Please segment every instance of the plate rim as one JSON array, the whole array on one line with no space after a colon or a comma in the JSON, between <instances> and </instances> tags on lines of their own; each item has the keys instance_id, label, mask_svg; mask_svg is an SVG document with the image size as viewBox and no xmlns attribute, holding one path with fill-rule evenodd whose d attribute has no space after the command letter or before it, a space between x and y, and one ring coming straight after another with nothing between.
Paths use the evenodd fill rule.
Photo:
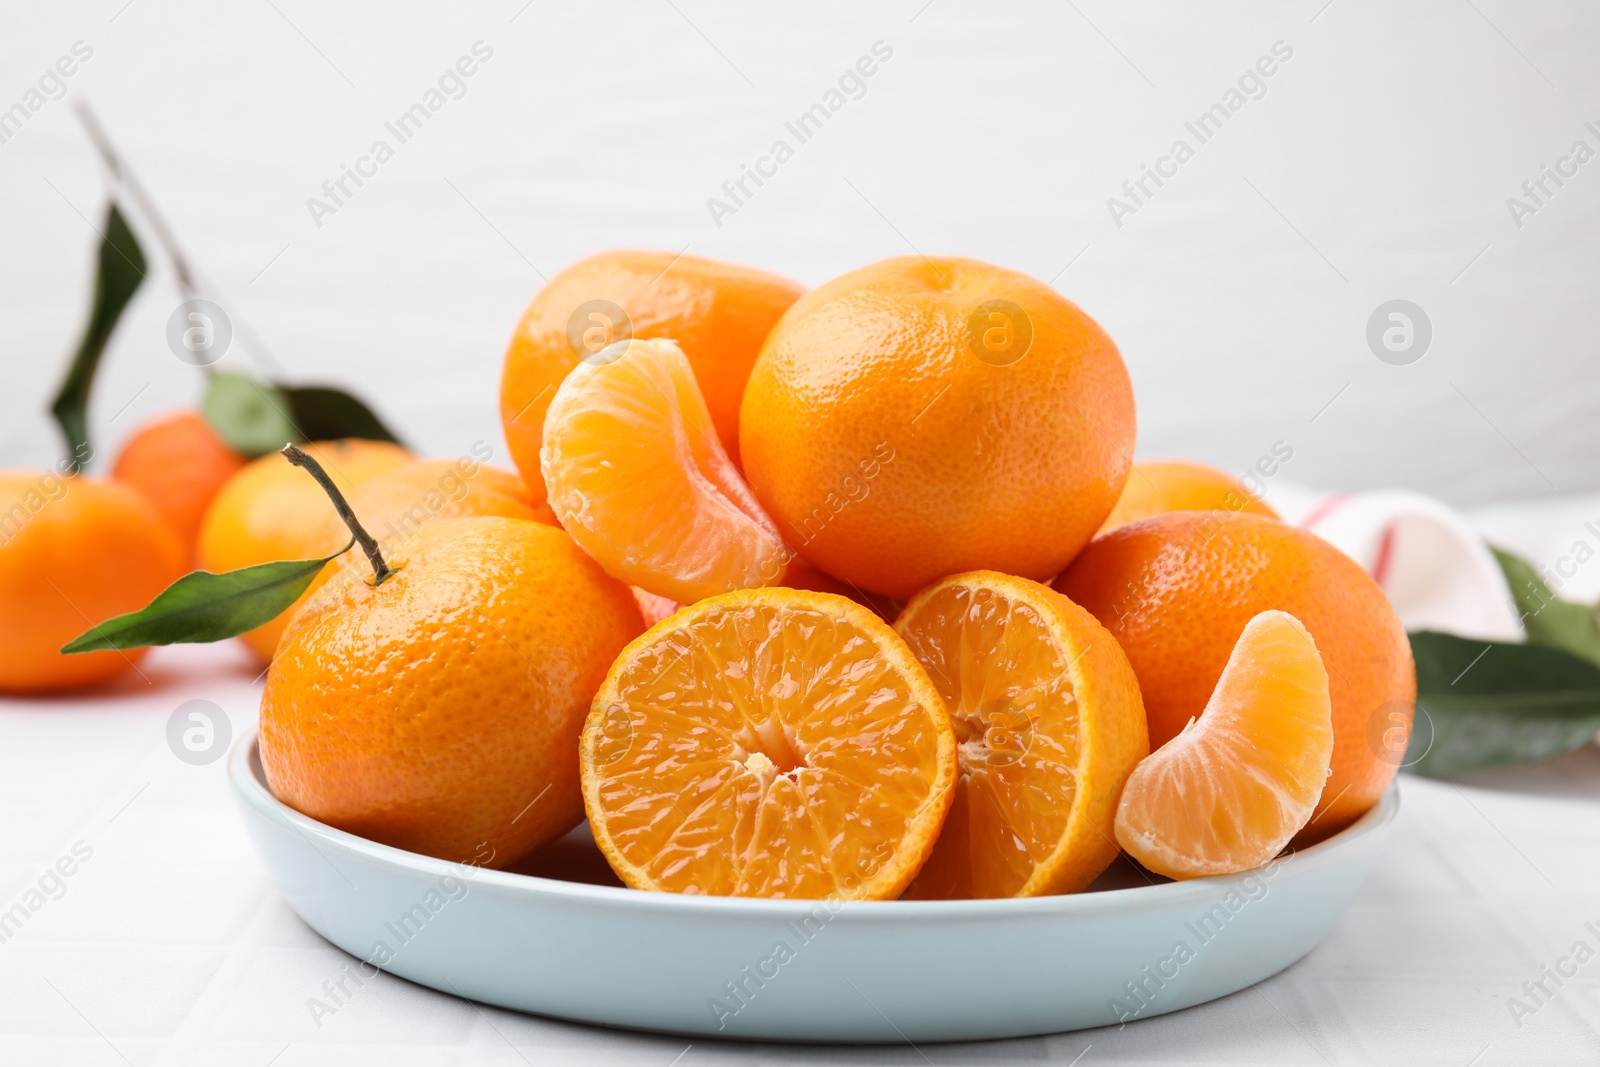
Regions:
<instances>
[{"instance_id":1,"label":"plate rim","mask_svg":"<svg viewBox=\"0 0 1600 1067\"><path fill-rule=\"evenodd\" d=\"M453 862L386 845L325 824L292 808L274 796L267 784L259 757L259 730L253 726L236 740L227 758L227 774L237 800L304 836L308 831L345 851L425 876L465 875L478 885L495 886L512 892L670 915L705 914L782 918L804 915L819 906L834 906L837 919L850 915L874 921L912 921L1022 918L1042 914L1082 915L1168 907L1176 904L1214 900L1261 870L1101 891L1022 898L890 901L739 898L656 892L562 880ZM1377 803L1347 828L1316 844L1291 854L1295 872L1336 862L1339 855L1358 842L1383 830L1397 818L1400 802L1397 774Z\"/></svg>"}]
</instances>

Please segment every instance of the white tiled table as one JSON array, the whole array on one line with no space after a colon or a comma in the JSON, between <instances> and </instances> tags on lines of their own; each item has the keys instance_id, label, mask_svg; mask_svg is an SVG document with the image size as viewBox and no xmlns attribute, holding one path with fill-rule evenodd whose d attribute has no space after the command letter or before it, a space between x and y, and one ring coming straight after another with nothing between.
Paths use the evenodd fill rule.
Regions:
<instances>
[{"instance_id":1,"label":"white tiled table","mask_svg":"<svg viewBox=\"0 0 1600 1067\"><path fill-rule=\"evenodd\" d=\"M1400 820L1378 871L1333 935L1305 960L1259 987L1189 1011L1117 1028L990 1044L911 1047L793 1047L702 1042L605 1030L480 1007L384 975L317 1026L306 1003L349 959L301 924L270 885L234 812L222 761L191 767L166 746L166 719L186 699L207 699L227 710L236 736L254 721L260 685L242 650L230 646L157 650L111 694L0 703L0 909L31 900L26 894L77 841L93 851L29 919L0 949L0 1064L388 1065L626 1063L651 1067L769 1063L1076 1063L1448 1064L1600 1064L1600 958L1592 961L1517 1027L1506 1002L1581 939L1600 951L1600 883L1600 753L1592 748L1549 764L1481 774L1459 786L1405 778Z\"/></svg>"}]
</instances>

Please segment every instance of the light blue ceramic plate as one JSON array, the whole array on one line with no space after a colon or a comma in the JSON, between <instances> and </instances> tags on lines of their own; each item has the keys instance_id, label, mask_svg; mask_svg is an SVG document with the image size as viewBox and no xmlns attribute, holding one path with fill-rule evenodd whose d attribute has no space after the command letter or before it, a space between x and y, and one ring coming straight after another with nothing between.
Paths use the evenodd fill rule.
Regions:
<instances>
[{"instance_id":1,"label":"light blue ceramic plate","mask_svg":"<svg viewBox=\"0 0 1600 1067\"><path fill-rule=\"evenodd\" d=\"M622 889L583 828L545 849L519 873L470 868L388 847L326 826L278 802L266 787L253 734L242 739L230 757L230 772L246 824L274 880L295 911L319 934L361 960L425 986L507 1008L591 1023L725 1038L844 1042L926 1042L1004 1038L1099 1026L1163 1014L1233 993L1294 963L1328 934L1367 876L1399 808L1395 789L1355 825L1323 843L1248 874L1157 884L1121 861L1084 894L1019 900L818 903L694 897Z\"/></svg>"}]
</instances>

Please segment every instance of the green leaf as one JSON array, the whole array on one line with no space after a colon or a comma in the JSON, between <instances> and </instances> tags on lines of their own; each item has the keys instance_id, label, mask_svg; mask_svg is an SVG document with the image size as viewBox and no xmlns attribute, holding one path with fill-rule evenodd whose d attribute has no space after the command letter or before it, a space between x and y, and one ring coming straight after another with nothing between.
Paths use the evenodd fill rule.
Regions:
<instances>
[{"instance_id":1,"label":"green leaf","mask_svg":"<svg viewBox=\"0 0 1600 1067\"><path fill-rule=\"evenodd\" d=\"M93 455L87 428L87 411L92 384L105 349L123 312L144 280L147 264L139 243L113 201L109 206L99 251L95 283L88 321L51 410L62 431L71 454L69 461L72 470L79 470Z\"/></svg>"},{"instance_id":2,"label":"green leaf","mask_svg":"<svg viewBox=\"0 0 1600 1067\"><path fill-rule=\"evenodd\" d=\"M1494 546L1490 546L1507 580L1527 634L1528 643L1560 648L1600 665L1600 622L1593 607L1558 599L1532 565L1513 554Z\"/></svg>"},{"instance_id":3,"label":"green leaf","mask_svg":"<svg viewBox=\"0 0 1600 1067\"><path fill-rule=\"evenodd\" d=\"M1417 774L1445 779L1479 767L1542 760L1580 747L1600 733L1600 667L1558 647L1473 640L1443 633L1417 632L1409 635L1416 666L1418 694L1416 720L1403 766Z\"/></svg>"},{"instance_id":4,"label":"green leaf","mask_svg":"<svg viewBox=\"0 0 1600 1067\"><path fill-rule=\"evenodd\" d=\"M335 388L322 386L305 386L299 387L279 386L288 399L292 419L307 440L313 441L355 438L402 443L366 404L351 394Z\"/></svg>"},{"instance_id":5,"label":"green leaf","mask_svg":"<svg viewBox=\"0 0 1600 1067\"><path fill-rule=\"evenodd\" d=\"M246 376L213 370L208 376L208 386L200 407L204 418L229 446L245 455L254 457L278 450L286 443L301 443L308 440L297 432L290 402L282 389L260 383Z\"/></svg>"},{"instance_id":6,"label":"green leaf","mask_svg":"<svg viewBox=\"0 0 1600 1067\"><path fill-rule=\"evenodd\" d=\"M181 643L208 643L243 634L275 618L293 604L327 564L353 547L354 539L341 550L323 559L277 561L219 574L196 570L177 580L141 610L111 619L91 628L62 647L63 654Z\"/></svg>"},{"instance_id":7,"label":"green leaf","mask_svg":"<svg viewBox=\"0 0 1600 1067\"><path fill-rule=\"evenodd\" d=\"M365 403L344 390L322 386L267 385L243 375L213 371L201 409L207 421L230 446L244 454L255 457L281 448L286 443L357 438L402 443Z\"/></svg>"}]
</instances>

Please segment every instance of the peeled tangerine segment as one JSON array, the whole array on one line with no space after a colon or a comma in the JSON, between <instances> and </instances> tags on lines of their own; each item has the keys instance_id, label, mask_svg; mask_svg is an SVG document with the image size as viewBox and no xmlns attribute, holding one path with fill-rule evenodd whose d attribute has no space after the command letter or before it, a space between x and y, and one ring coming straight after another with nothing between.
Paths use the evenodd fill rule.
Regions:
<instances>
[{"instance_id":1,"label":"peeled tangerine segment","mask_svg":"<svg viewBox=\"0 0 1600 1067\"><path fill-rule=\"evenodd\" d=\"M1117 857L1112 825L1121 784L1148 749L1145 715L1136 678L1116 640L1092 616L1062 595L1037 582L983 570L949 577L916 595L895 624L931 677L950 711L957 737L960 769L953 806L930 859L906 894L908 898L1012 897L1074 892L1085 887Z\"/></svg>"},{"instance_id":2,"label":"peeled tangerine segment","mask_svg":"<svg viewBox=\"0 0 1600 1067\"><path fill-rule=\"evenodd\" d=\"M928 676L888 625L862 606L834 594L774 588L737 592L699 601L656 625L622 652L594 701L579 748L585 804L595 840L625 884L639 889L710 895L814 899L889 899L900 895L925 860L948 808L956 771L955 742L948 715Z\"/></svg>"},{"instance_id":3,"label":"peeled tangerine segment","mask_svg":"<svg viewBox=\"0 0 1600 1067\"><path fill-rule=\"evenodd\" d=\"M1309 819L1324 787L1334 746L1327 672L1310 633L1296 618L1282 611L1266 611L1252 618L1241 634L1205 710L1179 734L1138 765L1128 781L1117 812L1115 830L1122 847L1149 870L1177 879L1233 873L1257 867L1277 856Z\"/></svg>"},{"instance_id":4,"label":"peeled tangerine segment","mask_svg":"<svg viewBox=\"0 0 1600 1067\"><path fill-rule=\"evenodd\" d=\"M551 506L565 530L612 576L670 601L689 603L723 592L772 584L792 554L721 445L686 355L670 340L628 340L609 347L577 365L561 384L546 414L540 457Z\"/></svg>"}]
</instances>

